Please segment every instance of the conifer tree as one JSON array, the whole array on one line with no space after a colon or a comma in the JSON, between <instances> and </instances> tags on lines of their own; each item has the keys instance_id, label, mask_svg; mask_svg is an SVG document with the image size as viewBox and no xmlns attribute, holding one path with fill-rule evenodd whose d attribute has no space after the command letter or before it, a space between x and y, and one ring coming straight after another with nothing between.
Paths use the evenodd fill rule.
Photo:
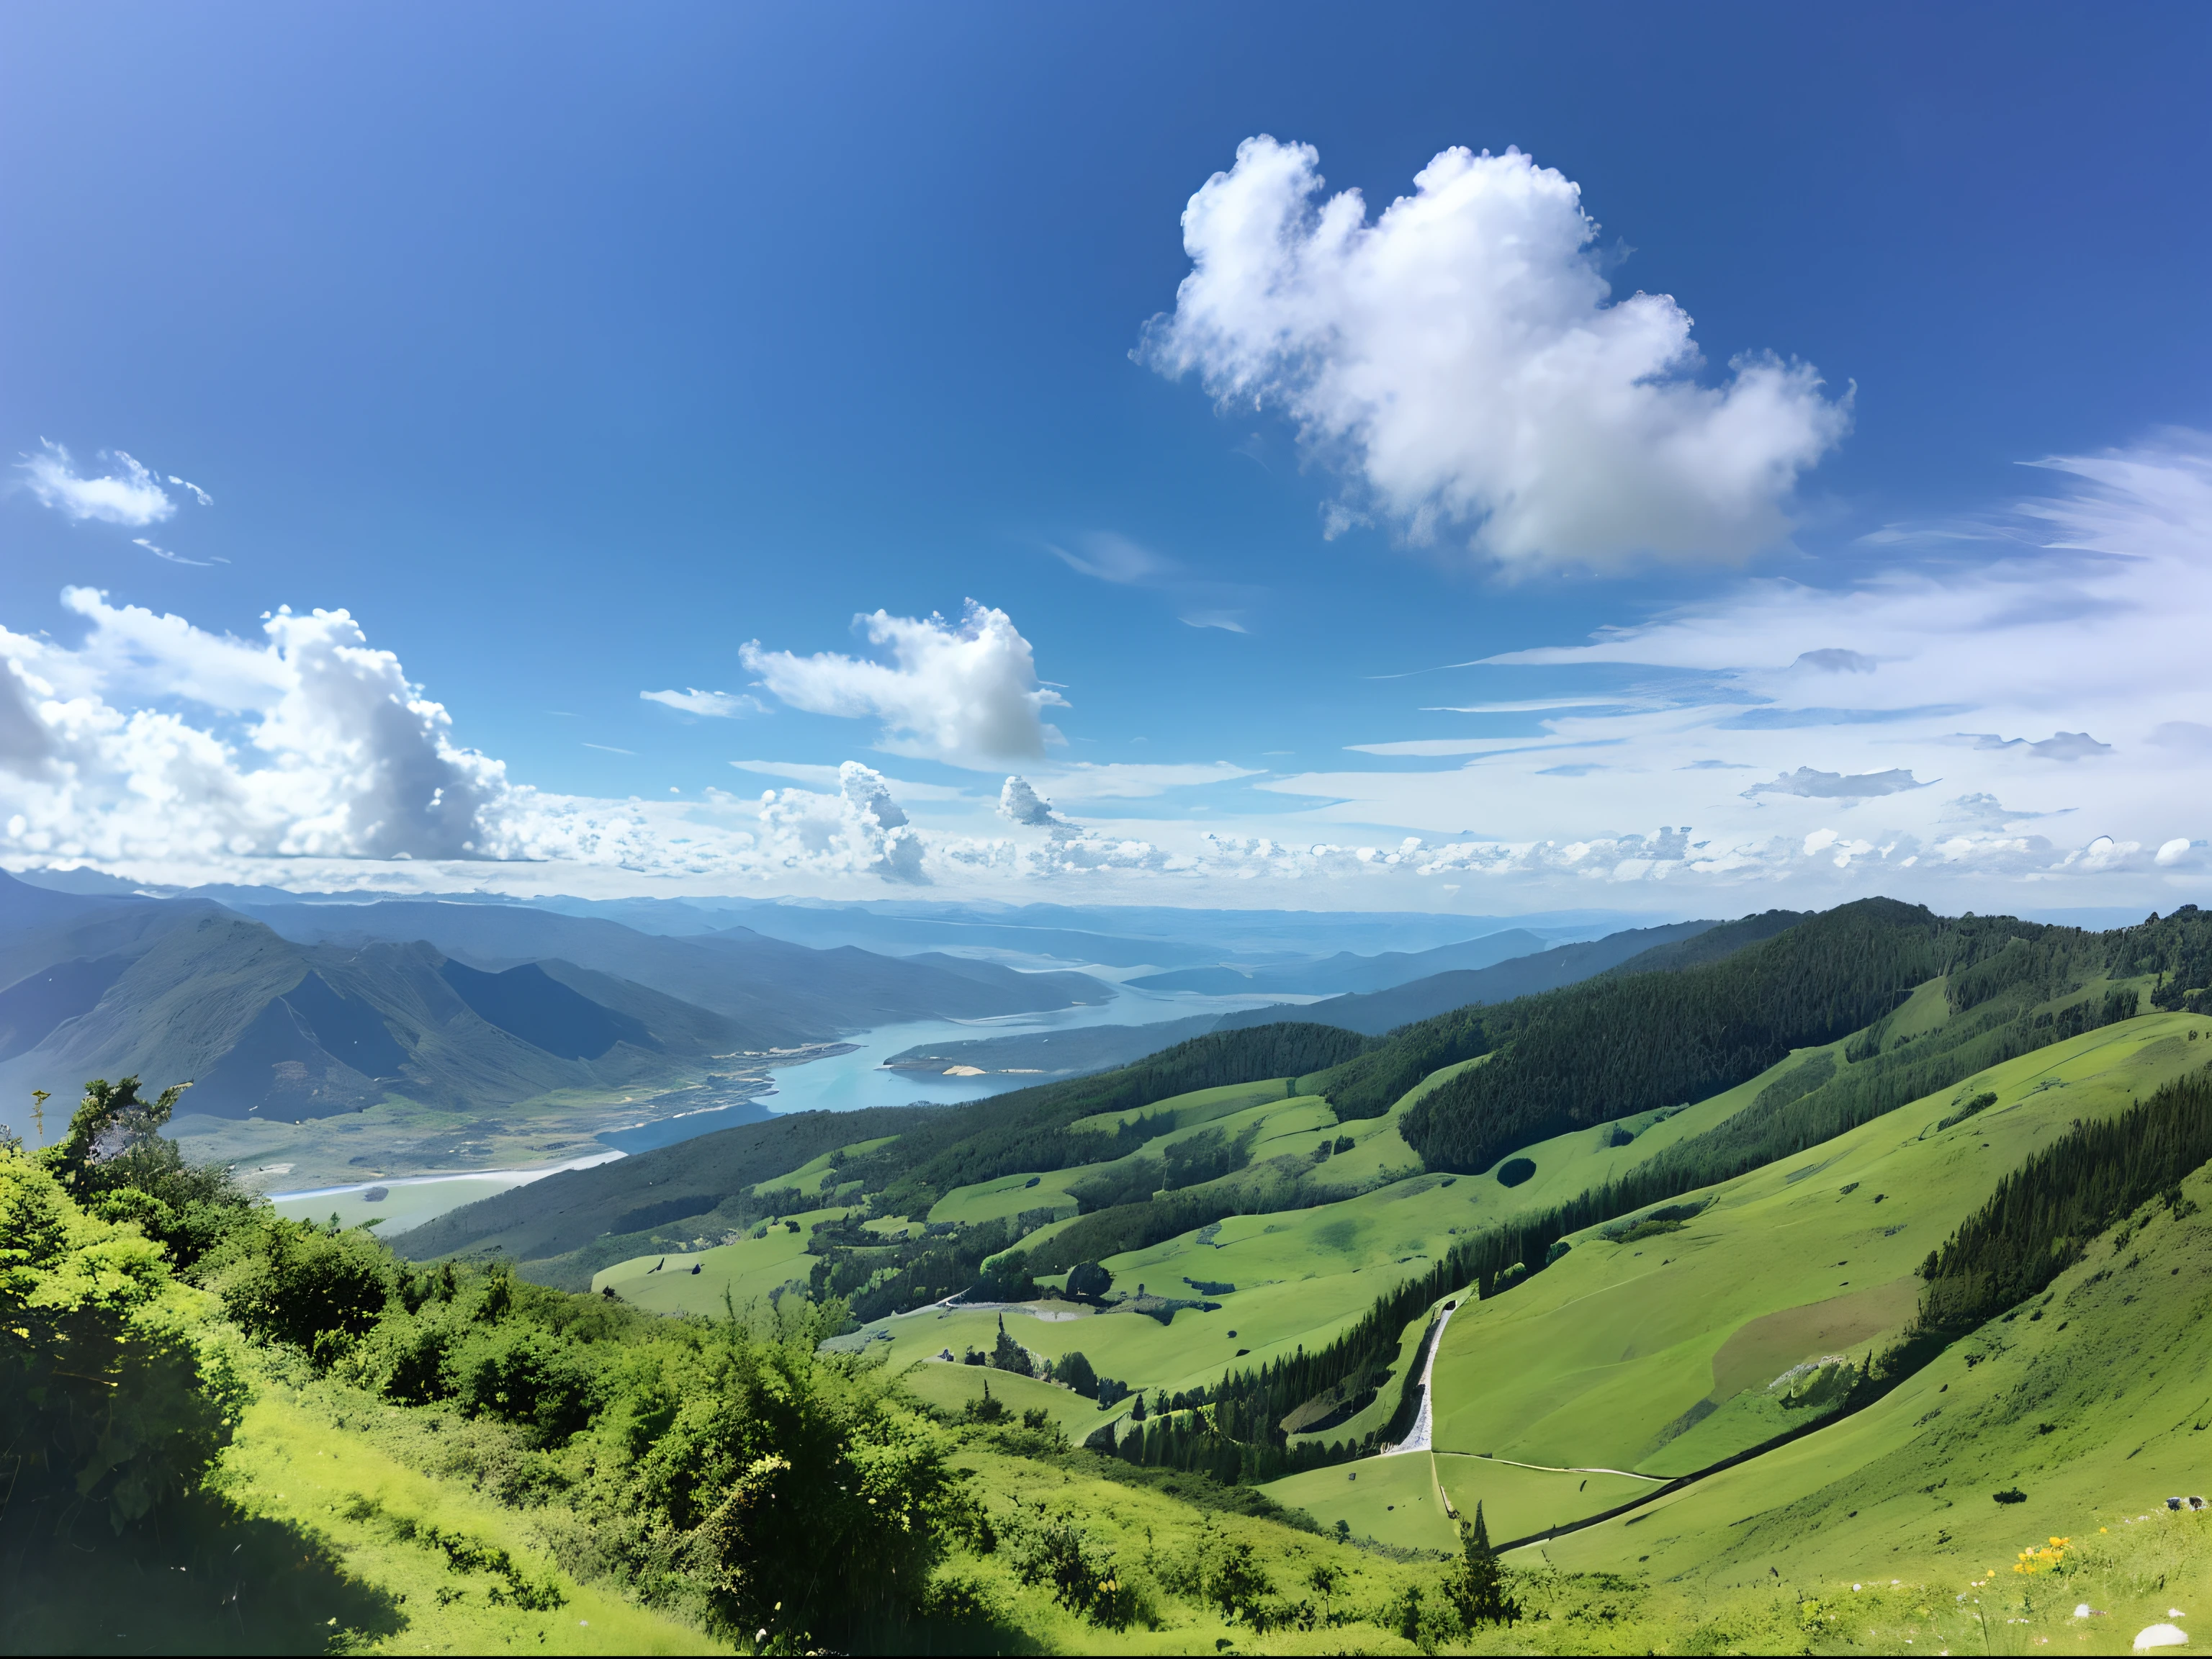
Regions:
<instances>
[{"instance_id":1,"label":"conifer tree","mask_svg":"<svg viewBox=\"0 0 2212 1659\"><path fill-rule=\"evenodd\" d=\"M1510 1593L1506 1575L1491 1543L1481 1504L1479 1500L1473 1525L1462 1522L1459 1528L1462 1548L1462 1562L1448 1592L1463 1622L1471 1627L1478 1622L1514 1622L1521 1609Z\"/></svg>"}]
</instances>

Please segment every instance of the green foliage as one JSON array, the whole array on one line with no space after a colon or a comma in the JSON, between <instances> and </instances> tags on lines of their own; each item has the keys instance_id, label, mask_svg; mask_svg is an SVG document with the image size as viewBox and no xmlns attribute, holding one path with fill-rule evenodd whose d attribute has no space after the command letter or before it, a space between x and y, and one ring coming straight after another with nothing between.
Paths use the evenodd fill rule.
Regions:
<instances>
[{"instance_id":1,"label":"green foliage","mask_svg":"<svg viewBox=\"0 0 2212 1659\"><path fill-rule=\"evenodd\" d=\"M1997 1103L1998 1097L1994 1091L1984 1091L1974 1095L1938 1121L1932 1133L1940 1133L1967 1120Z\"/></svg>"},{"instance_id":2,"label":"green foliage","mask_svg":"<svg viewBox=\"0 0 2212 1659\"><path fill-rule=\"evenodd\" d=\"M1070 1296L1093 1297L1103 1297L1111 1287L1114 1275L1096 1261L1079 1263L1069 1270L1066 1283Z\"/></svg>"},{"instance_id":3,"label":"green foliage","mask_svg":"<svg viewBox=\"0 0 2212 1659\"><path fill-rule=\"evenodd\" d=\"M1099 1379L1091 1364L1080 1350L1066 1352L1054 1369L1055 1378L1079 1395L1095 1400L1099 1395Z\"/></svg>"},{"instance_id":4,"label":"green foliage","mask_svg":"<svg viewBox=\"0 0 2212 1659\"><path fill-rule=\"evenodd\" d=\"M219 1296L228 1317L251 1335L300 1347L326 1364L338 1358L380 1320L398 1282L398 1269L387 1251L368 1233L289 1221L264 1209L252 1212L210 1249L198 1270L199 1281Z\"/></svg>"},{"instance_id":5,"label":"green foliage","mask_svg":"<svg viewBox=\"0 0 2212 1659\"><path fill-rule=\"evenodd\" d=\"M1462 1520L1458 1528L1462 1552L1455 1571L1447 1583L1446 1595L1465 1626L1471 1628L1478 1624L1511 1623L1520 1617L1520 1606L1511 1594L1505 1572L1492 1547L1482 1504L1478 1501L1472 1526Z\"/></svg>"},{"instance_id":6,"label":"green foliage","mask_svg":"<svg viewBox=\"0 0 2212 1659\"><path fill-rule=\"evenodd\" d=\"M41 1162L78 1200L103 1219L133 1222L149 1237L166 1246L177 1266L190 1267L252 1203L222 1166L189 1166L174 1143L160 1134L187 1085L173 1085L151 1102L143 1097L137 1076L112 1085L103 1079L89 1082L64 1139L38 1156Z\"/></svg>"},{"instance_id":7,"label":"green foliage","mask_svg":"<svg viewBox=\"0 0 2212 1659\"><path fill-rule=\"evenodd\" d=\"M773 1317L726 1321L694 1344L655 1343L633 1356L626 1389L608 1407L597 1434L605 1462L593 1499L612 1531L629 1519L627 1553L636 1568L664 1561L703 1588L708 1615L721 1632L799 1647L851 1641L918 1607L948 1527L959 1515L957 1481L939 1436L892 1401L882 1376L850 1360L817 1352L837 1313L787 1304Z\"/></svg>"},{"instance_id":8,"label":"green foliage","mask_svg":"<svg viewBox=\"0 0 2212 1659\"><path fill-rule=\"evenodd\" d=\"M1119 1135L1067 1134L1066 1126L1088 1115L1130 1112L1194 1091L1322 1071L1363 1051L1370 1040L1336 1027L1289 1022L1198 1036L1117 1071L1025 1089L960 1107L934 1108L921 1125L848 1165L846 1174L876 1193L885 1212L920 1214L951 1189L1022 1171L1046 1172L1113 1158L1159 1133L1161 1126L1127 1122Z\"/></svg>"},{"instance_id":9,"label":"green foliage","mask_svg":"<svg viewBox=\"0 0 2212 1659\"><path fill-rule=\"evenodd\" d=\"M1025 1376L1036 1375L1035 1363L1027 1350L1006 1333L1003 1313L999 1316L996 1339L989 1363L995 1369Z\"/></svg>"},{"instance_id":10,"label":"green foliage","mask_svg":"<svg viewBox=\"0 0 2212 1659\"><path fill-rule=\"evenodd\" d=\"M246 1395L232 1351L206 1297L173 1281L161 1249L132 1227L87 1216L40 1162L14 1151L0 1151L0 1442L11 1466L5 1514L9 1528L65 1526L69 1516L88 1506L105 1511L116 1531L149 1517L159 1505L192 1491L229 1434Z\"/></svg>"}]
</instances>

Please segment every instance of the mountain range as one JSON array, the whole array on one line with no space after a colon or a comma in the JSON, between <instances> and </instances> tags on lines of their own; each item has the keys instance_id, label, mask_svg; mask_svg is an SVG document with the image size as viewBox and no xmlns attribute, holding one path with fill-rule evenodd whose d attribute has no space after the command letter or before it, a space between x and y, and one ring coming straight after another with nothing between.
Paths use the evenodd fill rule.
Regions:
<instances>
[{"instance_id":1,"label":"mountain range","mask_svg":"<svg viewBox=\"0 0 2212 1659\"><path fill-rule=\"evenodd\" d=\"M192 1082L189 1112L220 1117L319 1118L364 1109L392 1095L431 1105L499 1105L568 1089L616 1089L725 1058L830 1040L855 1029L901 1019L988 1018L1107 1000L1110 988L1083 975L1030 974L953 957L885 957L848 946L819 951L735 928L690 938L651 935L606 921L518 908L399 902L332 906L258 904L251 915L204 898L64 894L0 875L0 1091L70 1092L89 1077L139 1074L152 1083Z\"/></svg>"}]
</instances>

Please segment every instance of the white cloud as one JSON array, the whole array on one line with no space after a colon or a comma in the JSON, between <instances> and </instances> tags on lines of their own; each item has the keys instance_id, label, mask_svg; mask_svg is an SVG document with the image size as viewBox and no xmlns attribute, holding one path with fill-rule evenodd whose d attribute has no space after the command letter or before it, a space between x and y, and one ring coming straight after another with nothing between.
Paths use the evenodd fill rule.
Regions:
<instances>
[{"instance_id":1,"label":"white cloud","mask_svg":"<svg viewBox=\"0 0 2212 1659\"><path fill-rule=\"evenodd\" d=\"M765 776L787 778L816 788L838 789L842 787L843 769L842 765L735 759L728 763L735 769ZM973 799L969 791L955 786L886 777L886 783L901 799L936 803Z\"/></svg>"},{"instance_id":2,"label":"white cloud","mask_svg":"<svg viewBox=\"0 0 2212 1659\"><path fill-rule=\"evenodd\" d=\"M1909 769L1894 769L1880 772L1849 775L1800 766L1796 771L1743 792L1746 799L1761 794L1788 795L1810 799L1855 800L1880 797L1929 787L1926 781L1917 781Z\"/></svg>"},{"instance_id":3,"label":"white cloud","mask_svg":"<svg viewBox=\"0 0 2212 1659\"><path fill-rule=\"evenodd\" d=\"M1559 708L1527 710L1533 733L1362 745L1371 752L1468 754L1467 764L1443 771L1313 772L1258 782L1257 788L1310 801L1309 824L1408 827L1423 832L1422 867L1543 879L1571 871L1579 879L1812 883L1804 896L1872 890L1914 893L1938 904L1988 909L2055 902L2045 884L2092 883L2107 902L2159 901L2177 883L2194 896L2205 877L2200 859L2163 848L2206 840L2212 729L2201 719L2202 646L2212 620L2212 440L2175 433L2132 452L2044 462L2071 488L1974 526L1943 527L1943 561L1860 568L1849 585L1825 589L1780 580L1747 580L1645 623L1601 630L1589 644L1522 650L1491 660L1514 670L1644 675L1633 700L1558 699ZM1654 818L1696 825L1679 860L1621 855L1624 831ZM1600 744L1605 769L1565 776L1559 750ZM1833 652L1873 662L1870 673L1814 654ZM1736 770L1773 780L1746 790Z\"/></svg>"},{"instance_id":4,"label":"white cloud","mask_svg":"<svg viewBox=\"0 0 2212 1659\"><path fill-rule=\"evenodd\" d=\"M214 503L212 496L199 486L189 481L173 474L167 476L167 482L190 492L201 507L211 507Z\"/></svg>"},{"instance_id":5,"label":"white cloud","mask_svg":"<svg viewBox=\"0 0 2212 1659\"><path fill-rule=\"evenodd\" d=\"M1058 798L1089 801L1146 798L1173 789L1199 787L1257 775L1256 770L1225 762L1182 763L1077 763L1042 779Z\"/></svg>"},{"instance_id":6,"label":"white cloud","mask_svg":"<svg viewBox=\"0 0 2212 1659\"><path fill-rule=\"evenodd\" d=\"M1041 718L1044 708L1068 705L1054 690L1038 684L1031 647L1006 612L969 600L957 625L937 615L921 619L894 617L882 611L855 619L872 645L890 650L890 664L826 652L806 657L763 650L757 641L744 646L740 659L767 690L790 706L808 712L848 718L875 717L883 722L881 749L984 770L1006 759L1039 759L1060 734Z\"/></svg>"},{"instance_id":7,"label":"white cloud","mask_svg":"<svg viewBox=\"0 0 2212 1659\"><path fill-rule=\"evenodd\" d=\"M66 447L43 440L41 452L23 458L18 465L27 476L27 487L41 504L55 509L73 521L94 520L143 528L171 517L176 504L147 469L124 451L109 452L105 458L120 464L120 471L91 477L79 474Z\"/></svg>"},{"instance_id":8,"label":"white cloud","mask_svg":"<svg viewBox=\"0 0 2212 1659\"><path fill-rule=\"evenodd\" d=\"M872 876L900 883L926 884L924 841L892 797L884 777L866 766L848 760L841 766L837 794L822 795L795 789L764 793L760 815L763 853L771 866L817 876L825 872Z\"/></svg>"},{"instance_id":9,"label":"white cloud","mask_svg":"<svg viewBox=\"0 0 2212 1659\"><path fill-rule=\"evenodd\" d=\"M1083 574L1119 585L1142 585L1158 581L1178 574L1176 564L1115 532L1102 532L1082 537L1079 554L1048 543L1047 550L1067 566Z\"/></svg>"},{"instance_id":10,"label":"white cloud","mask_svg":"<svg viewBox=\"0 0 2212 1659\"><path fill-rule=\"evenodd\" d=\"M680 692L673 690L641 690L640 698L691 714L711 718L742 718L750 714L767 712L765 705L749 695L703 690L693 688Z\"/></svg>"},{"instance_id":11,"label":"white cloud","mask_svg":"<svg viewBox=\"0 0 2212 1659\"><path fill-rule=\"evenodd\" d=\"M228 563L228 560L218 558L209 560L191 559L160 546L146 538L133 538L133 543L165 560L183 565L206 568L216 563Z\"/></svg>"},{"instance_id":12,"label":"white cloud","mask_svg":"<svg viewBox=\"0 0 2212 1659\"><path fill-rule=\"evenodd\" d=\"M1372 224L1357 191L1323 199L1317 151L1261 137L1244 142L1230 172L1215 175L1191 199L1182 222L1194 269L1179 287L1176 312L1149 325L1139 356L1170 377L1194 372L1224 405L1276 406L1294 420L1309 450L1352 480L1330 518L1333 530L1376 512L1422 543L1458 528L1508 568L1559 562L1603 565L1644 553L1692 559L1737 559L1787 536L1786 501L1798 477L1844 435L1847 404L1826 399L1812 368L1765 356L1739 357L1718 387L1700 386L1690 318L1668 297L1640 293L1614 304L1589 249L1598 228L1582 211L1578 185L1522 155L1443 151Z\"/></svg>"},{"instance_id":13,"label":"white cloud","mask_svg":"<svg viewBox=\"0 0 2212 1659\"><path fill-rule=\"evenodd\" d=\"M470 858L498 853L495 816L509 792L499 763L451 744L447 712L408 683L392 653L372 649L347 611L279 612L264 620L264 646L203 633L175 617L108 605L102 594L73 588L64 599L93 626L77 649L0 630L14 705L0 716L11 754L37 754L41 763L0 781L0 804L23 825L12 837L20 851L68 859L232 857ZM216 718L192 721L194 707Z\"/></svg>"},{"instance_id":14,"label":"white cloud","mask_svg":"<svg viewBox=\"0 0 2212 1659\"><path fill-rule=\"evenodd\" d=\"M1469 714L1408 709L1430 733L1450 718L1470 733L1367 749L1436 757L1402 763L1348 756L1346 769L1269 776L1227 762L1028 767L991 793L896 781L859 763L737 763L800 787L661 802L564 797L510 782L498 763L459 747L442 711L342 611L268 617L262 640L236 640L80 588L64 595L80 642L0 631L0 861L90 864L144 881L234 880L379 890L798 892L852 896L894 883L1000 898L1070 888L1103 901L1401 907L1466 902L1489 912L1575 902L1707 914L1887 892L1957 911L2212 901L2212 725L2201 704L2202 641L2212 626L2212 441L2180 434L2130 453L2051 463L2067 489L1975 526L1947 528L1942 563L1911 562L1913 538L1837 587L1735 579L1703 601L1572 644L1513 653L1511 696L1455 699ZM1221 826L1204 834L1176 792L1243 781L1205 800ZM937 641L878 672L933 682ZM1874 672L1803 659L1827 651L1872 659ZM1111 824L1077 821L1088 801L1115 802ZM910 684L869 706L929 701Z\"/></svg>"},{"instance_id":15,"label":"white cloud","mask_svg":"<svg viewBox=\"0 0 2212 1659\"><path fill-rule=\"evenodd\" d=\"M2097 740L2085 732L2061 732L2045 739L2033 741L2024 738L2004 739L1996 734L1971 733L1960 735L1971 738L1976 749L1989 751L2017 750L2043 759L2069 762L2113 753L2113 745Z\"/></svg>"},{"instance_id":16,"label":"white cloud","mask_svg":"<svg viewBox=\"0 0 2212 1659\"><path fill-rule=\"evenodd\" d=\"M1014 823L1026 827L1045 827L1060 825L1065 822L1056 816L1049 802L1041 798L1032 786L1023 777L1009 776L1005 781L997 808L999 815Z\"/></svg>"}]
</instances>

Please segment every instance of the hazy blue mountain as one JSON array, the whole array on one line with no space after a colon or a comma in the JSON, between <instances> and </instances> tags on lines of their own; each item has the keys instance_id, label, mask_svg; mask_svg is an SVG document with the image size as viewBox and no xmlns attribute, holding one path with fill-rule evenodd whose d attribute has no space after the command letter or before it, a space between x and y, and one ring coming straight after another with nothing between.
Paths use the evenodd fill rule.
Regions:
<instances>
[{"instance_id":1,"label":"hazy blue mountain","mask_svg":"<svg viewBox=\"0 0 2212 1659\"><path fill-rule=\"evenodd\" d=\"M1293 1019L1334 1024L1376 1036L1461 1006L1498 1002L1571 984L1616 967L1650 951L1692 938L1719 925L1711 921L1698 921L1662 927L1627 930L1591 941L1562 945L1479 969L1442 972L1375 993L1344 995L1294 1007L1280 1005L1224 1017L1215 1029L1227 1030Z\"/></svg>"},{"instance_id":2,"label":"hazy blue mountain","mask_svg":"<svg viewBox=\"0 0 2212 1659\"><path fill-rule=\"evenodd\" d=\"M849 947L817 951L737 927L685 936L647 933L612 921L518 906L410 900L358 903L256 903L249 912L296 942L349 945L420 939L467 965L490 971L556 959L659 992L736 1021L743 1035L736 1048L768 1048L823 1040L868 1026L927 1018L974 1018L1107 1001L1113 992L1100 981L1074 974L1020 974L993 964L956 958L901 959Z\"/></svg>"},{"instance_id":3,"label":"hazy blue mountain","mask_svg":"<svg viewBox=\"0 0 2212 1659\"><path fill-rule=\"evenodd\" d=\"M441 1104L496 1105L565 1088L623 1085L738 1047L743 1035L733 1021L646 988L558 962L489 972L453 961L422 942L344 947L298 945L258 922L216 912L167 930L137 957L62 963L0 994L0 1018L15 1015L9 1051L0 1061L0 1090L45 1087L65 1097L89 1077L137 1073L155 1085L191 1081L185 1112L221 1116L319 1117L360 1109L392 1094Z\"/></svg>"},{"instance_id":4,"label":"hazy blue mountain","mask_svg":"<svg viewBox=\"0 0 2212 1659\"><path fill-rule=\"evenodd\" d=\"M1177 969L1134 979L1129 983L1146 989L1186 991L1219 995L1255 993L1322 994L1380 991L1443 972L1476 969L1544 951L1551 942L1529 930L1516 928L1415 952L1395 951L1364 956L1346 951L1297 963L1247 968L1227 964Z\"/></svg>"}]
</instances>

